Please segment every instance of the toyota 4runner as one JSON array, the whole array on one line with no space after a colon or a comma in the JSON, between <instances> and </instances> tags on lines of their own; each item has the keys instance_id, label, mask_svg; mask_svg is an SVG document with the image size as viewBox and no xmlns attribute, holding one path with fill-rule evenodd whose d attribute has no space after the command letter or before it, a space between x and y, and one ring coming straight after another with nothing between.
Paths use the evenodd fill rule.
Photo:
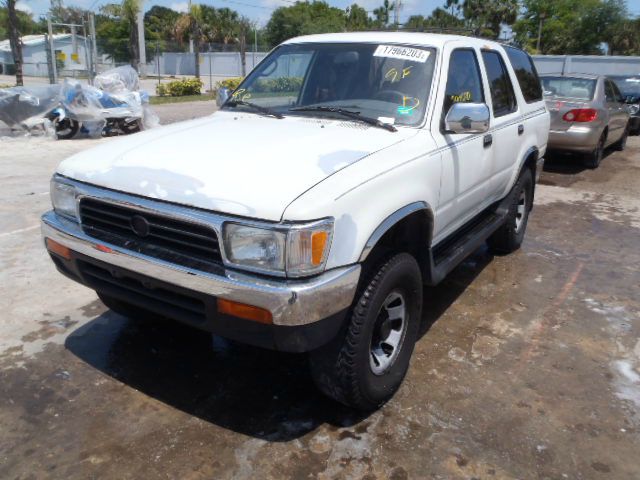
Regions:
<instances>
[{"instance_id":1,"label":"toyota 4runner","mask_svg":"<svg viewBox=\"0 0 640 480\"><path fill-rule=\"evenodd\" d=\"M509 253L521 246L547 141L549 120L535 68L527 53L486 40L443 35L384 32L316 35L292 39L275 48L246 78L213 116L152 130L106 143L63 161L51 181L52 210L42 217L42 233L50 255L61 273L95 290L108 307L129 317L158 316L171 318L237 341L283 351L309 352L312 375L321 391L340 402L361 409L374 409L389 399L399 387L407 371L421 321L423 284L434 285L486 240L494 252Z\"/></svg>"}]
</instances>

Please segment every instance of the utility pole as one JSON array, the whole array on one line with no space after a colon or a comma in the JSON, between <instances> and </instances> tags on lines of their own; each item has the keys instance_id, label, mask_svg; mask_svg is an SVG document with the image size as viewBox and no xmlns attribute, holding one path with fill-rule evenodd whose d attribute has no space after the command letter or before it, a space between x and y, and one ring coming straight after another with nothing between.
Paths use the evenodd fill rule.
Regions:
<instances>
[{"instance_id":1,"label":"utility pole","mask_svg":"<svg viewBox=\"0 0 640 480\"><path fill-rule=\"evenodd\" d=\"M56 56L55 52L53 32L51 16L50 12L47 17L48 31L49 48L52 60L52 83L55 84L58 82Z\"/></svg>"},{"instance_id":2,"label":"utility pole","mask_svg":"<svg viewBox=\"0 0 640 480\"><path fill-rule=\"evenodd\" d=\"M401 0L395 0L394 11L394 25L396 30L399 30L399 13L401 6Z\"/></svg>"},{"instance_id":3,"label":"utility pole","mask_svg":"<svg viewBox=\"0 0 640 480\"><path fill-rule=\"evenodd\" d=\"M97 44L96 33L95 20L95 16L92 12L89 15L89 28L91 37L92 59L92 75L94 78L97 74L97 67L98 61Z\"/></svg>"},{"instance_id":4,"label":"utility pole","mask_svg":"<svg viewBox=\"0 0 640 480\"><path fill-rule=\"evenodd\" d=\"M536 45L536 49L538 54L541 54L540 48L541 46L541 35L543 23L545 17L545 13L541 12L539 15L539 25L537 41Z\"/></svg>"},{"instance_id":5,"label":"utility pole","mask_svg":"<svg viewBox=\"0 0 640 480\"><path fill-rule=\"evenodd\" d=\"M143 4L142 0L139 4L139 7L137 17L138 42L139 56L139 66L138 64L139 73L141 78L146 78L146 51L145 44L144 21L144 17Z\"/></svg>"}]
</instances>

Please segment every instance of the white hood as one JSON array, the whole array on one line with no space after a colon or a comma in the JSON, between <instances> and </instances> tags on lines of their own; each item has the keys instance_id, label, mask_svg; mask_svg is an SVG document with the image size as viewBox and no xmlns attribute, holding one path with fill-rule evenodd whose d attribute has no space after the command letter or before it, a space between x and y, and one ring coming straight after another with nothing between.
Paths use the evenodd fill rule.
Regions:
<instances>
[{"instance_id":1,"label":"white hood","mask_svg":"<svg viewBox=\"0 0 640 480\"><path fill-rule=\"evenodd\" d=\"M73 156L59 164L58 173L80 181L138 195L235 215L278 221L289 203L328 176L369 155L414 135L416 130L401 128L395 133L359 123L286 116L283 120L246 113L219 112L212 116L156 129L115 140Z\"/></svg>"}]
</instances>

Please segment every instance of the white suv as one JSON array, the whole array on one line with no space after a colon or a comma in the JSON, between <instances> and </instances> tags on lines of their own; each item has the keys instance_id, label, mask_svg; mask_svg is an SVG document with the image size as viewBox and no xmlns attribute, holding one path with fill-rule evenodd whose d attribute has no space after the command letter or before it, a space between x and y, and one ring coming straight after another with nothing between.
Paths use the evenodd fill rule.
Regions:
<instances>
[{"instance_id":1,"label":"white suv","mask_svg":"<svg viewBox=\"0 0 640 480\"><path fill-rule=\"evenodd\" d=\"M53 211L44 214L41 225L47 248L61 273L92 288L111 309L132 317L163 315L232 339L277 350L310 353L311 371L320 390L342 403L363 409L374 409L392 397L407 371L421 321L423 284L434 285L486 240L495 252L514 252L522 242L549 131L549 118L533 63L525 52L485 40L443 35L384 32L316 35L289 40L272 51L249 75L215 115L122 138L64 160L52 180Z\"/></svg>"}]
</instances>

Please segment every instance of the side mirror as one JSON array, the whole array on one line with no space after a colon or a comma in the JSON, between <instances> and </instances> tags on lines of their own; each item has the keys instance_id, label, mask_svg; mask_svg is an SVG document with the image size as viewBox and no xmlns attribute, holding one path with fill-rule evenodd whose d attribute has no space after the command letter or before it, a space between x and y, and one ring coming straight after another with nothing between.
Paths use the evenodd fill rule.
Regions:
<instances>
[{"instance_id":1,"label":"side mirror","mask_svg":"<svg viewBox=\"0 0 640 480\"><path fill-rule=\"evenodd\" d=\"M218 107L222 106L228 99L231 93L229 89L225 87L221 87L220 89L219 87L217 94L216 103Z\"/></svg>"},{"instance_id":2,"label":"side mirror","mask_svg":"<svg viewBox=\"0 0 640 480\"><path fill-rule=\"evenodd\" d=\"M455 134L480 133L484 133L489 130L490 114L488 106L483 103L454 103L451 107L445 118L445 130Z\"/></svg>"}]
</instances>

